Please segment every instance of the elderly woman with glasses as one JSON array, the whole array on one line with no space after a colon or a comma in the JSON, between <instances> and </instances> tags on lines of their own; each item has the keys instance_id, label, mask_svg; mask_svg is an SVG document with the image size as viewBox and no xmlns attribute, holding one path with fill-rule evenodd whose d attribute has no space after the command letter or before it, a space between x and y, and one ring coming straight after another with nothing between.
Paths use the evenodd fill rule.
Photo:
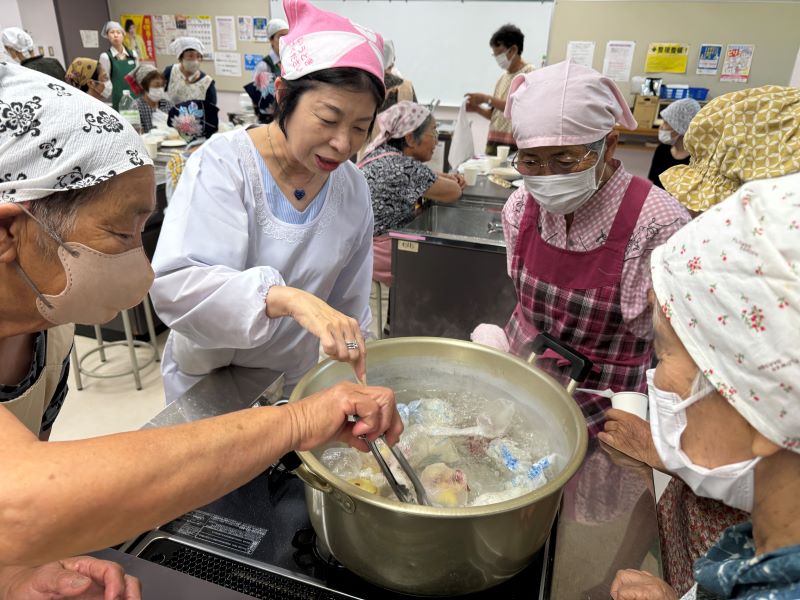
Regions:
<instances>
[{"instance_id":1,"label":"elderly woman with glasses","mask_svg":"<svg viewBox=\"0 0 800 600\"><path fill-rule=\"evenodd\" d=\"M596 366L584 384L585 388L646 391L645 371L651 365L653 329L646 295L651 286L649 260L651 251L690 220L688 213L675 199L646 180L630 175L614 157L618 136L612 131L616 123L633 129L637 125L617 85L590 68L564 62L515 78L506 108L519 151L514 163L524 178L524 186L513 194L502 211L510 274L516 287L518 303L503 332L492 326L479 326L472 338L525 356L537 334L545 331L588 356ZM586 392L574 395L582 409L592 436L601 430L609 399ZM561 381L567 378L567 367L560 359L546 354L538 364Z\"/></svg>"}]
</instances>

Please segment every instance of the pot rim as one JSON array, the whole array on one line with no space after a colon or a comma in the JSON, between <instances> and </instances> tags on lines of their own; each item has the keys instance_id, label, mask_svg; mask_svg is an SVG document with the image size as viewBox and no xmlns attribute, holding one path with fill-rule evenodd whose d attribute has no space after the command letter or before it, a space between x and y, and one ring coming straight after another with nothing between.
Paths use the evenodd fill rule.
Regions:
<instances>
[{"instance_id":1,"label":"pot rim","mask_svg":"<svg viewBox=\"0 0 800 600\"><path fill-rule=\"evenodd\" d=\"M566 395L572 401L566 405L577 427L578 435L577 445L566 465L557 476L542 487L516 498L497 503L482 506L453 508L435 507L403 503L396 499L387 498L369 493L339 477L331 471L310 451L297 451L298 455L307 469L343 493L374 506L417 516L442 518L463 519L500 514L517 510L554 494L559 493L583 463L588 448L588 428L583 415L573 397ZM367 347L424 343L441 344L475 350L516 362L520 366L534 371L566 394L566 389L550 375L518 357L496 349L471 342L448 338L415 336L368 341ZM339 362L328 358L307 372L292 391L289 402L300 400L300 390L320 372Z\"/></svg>"}]
</instances>

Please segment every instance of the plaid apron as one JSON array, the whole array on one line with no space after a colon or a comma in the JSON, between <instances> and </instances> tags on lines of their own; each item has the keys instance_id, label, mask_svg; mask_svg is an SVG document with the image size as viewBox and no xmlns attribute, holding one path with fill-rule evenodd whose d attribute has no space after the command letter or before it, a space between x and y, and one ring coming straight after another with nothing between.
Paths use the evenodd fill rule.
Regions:
<instances>
[{"instance_id":1,"label":"plaid apron","mask_svg":"<svg viewBox=\"0 0 800 600\"><path fill-rule=\"evenodd\" d=\"M545 242L539 232L539 204L532 199L527 203L512 257L511 275L517 292L518 303L505 329L511 352L525 358L530 352L530 344L539 332L546 332L584 354L594 362L594 369L581 387L646 392L645 372L651 363L652 345L650 341L636 337L626 329L620 305L622 272L626 248L652 184L640 177L633 177L626 191L605 244L586 253L558 248ZM610 399L576 391L575 399L585 416L591 437L602 431L605 412L610 406ZM568 382L569 362L548 350L539 360L537 366L564 384Z\"/></svg>"}]
</instances>

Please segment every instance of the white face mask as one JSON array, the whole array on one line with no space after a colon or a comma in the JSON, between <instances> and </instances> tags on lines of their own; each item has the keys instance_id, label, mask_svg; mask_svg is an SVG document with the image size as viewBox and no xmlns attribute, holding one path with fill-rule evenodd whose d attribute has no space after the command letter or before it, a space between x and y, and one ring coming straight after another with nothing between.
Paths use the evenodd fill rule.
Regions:
<instances>
[{"instance_id":1,"label":"white face mask","mask_svg":"<svg viewBox=\"0 0 800 600\"><path fill-rule=\"evenodd\" d=\"M674 145L677 139L673 138L672 132L667 130L659 129L658 134L658 138L661 143L668 145Z\"/></svg>"},{"instance_id":2,"label":"white face mask","mask_svg":"<svg viewBox=\"0 0 800 600\"><path fill-rule=\"evenodd\" d=\"M103 89L100 95L105 99L110 98L112 94L113 88L112 82L109 80L104 82L103 83Z\"/></svg>"},{"instance_id":3,"label":"white face mask","mask_svg":"<svg viewBox=\"0 0 800 600\"><path fill-rule=\"evenodd\" d=\"M599 186L598 168L606 164L602 161L605 144L599 153L597 163L592 167L583 171L561 175L535 176L523 176L525 187L543 209L554 214L565 215L573 213L593 196Z\"/></svg>"},{"instance_id":4,"label":"white face mask","mask_svg":"<svg viewBox=\"0 0 800 600\"><path fill-rule=\"evenodd\" d=\"M192 61L186 60L182 61L182 65L185 71L190 74L194 74L199 70L200 66L200 62L195 60Z\"/></svg>"},{"instance_id":5,"label":"white face mask","mask_svg":"<svg viewBox=\"0 0 800 600\"><path fill-rule=\"evenodd\" d=\"M499 67L503 70L507 70L512 62L508 57L506 51L494 56L495 59Z\"/></svg>"},{"instance_id":6,"label":"white face mask","mask_svg":"<svg viewBox=\"0 0 800 600\"><path fill-rule=\"evenodd\" d=\"M694 464L680 447L681 436L687 425L686 408L706 396L706 392L693 395L684 400L678 394L658 389L653 382L655 369L649 369L647 373L651 431L655 447L665 467L686 483L697 495L716 499L732 507L748 512L752 511L754 492L754 467L762 459L759 457L746 461L710 469Z\"/></svg>"},{"instance_id":7,"label":"white face mask","mask_svg":"<svg viewBox=\"0 0 800 600\"><path fill-rule=\"evenodd\" d=\"M167 96L165 91L163 87L151 87L147 93L150 98L155 101L166 100Z\"/></svg>"}]
</instances>

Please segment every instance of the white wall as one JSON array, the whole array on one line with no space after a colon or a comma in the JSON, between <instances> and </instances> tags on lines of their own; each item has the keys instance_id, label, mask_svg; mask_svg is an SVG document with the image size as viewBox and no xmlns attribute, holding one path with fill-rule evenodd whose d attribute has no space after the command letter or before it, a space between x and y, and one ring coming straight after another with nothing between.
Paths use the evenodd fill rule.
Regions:
<instances>
[{"instance_id":1,"label":"white wall","mask_svg":"<svg viewBox=\"0 0 800 600\"><path fill-rule=\"evenodd\" d=\"M0 0L0 28L13 27L22 27L22 21L16 0Z\"/></svg>"},{"instance_id":2,"label":"white wall","mask_svg":"<svg viewBox=\"0 0 800 600\"><path fill-rule=\"evenodd\" d=\"M44 56L50 56L49 47L53 48L55 57L64 65L64 58L54 6L52 0L19 0L18 7L24 29L30 33L37 47L44 47ZM0 0L1 3L9 0Z\"/></svg>"}]
</instances>

